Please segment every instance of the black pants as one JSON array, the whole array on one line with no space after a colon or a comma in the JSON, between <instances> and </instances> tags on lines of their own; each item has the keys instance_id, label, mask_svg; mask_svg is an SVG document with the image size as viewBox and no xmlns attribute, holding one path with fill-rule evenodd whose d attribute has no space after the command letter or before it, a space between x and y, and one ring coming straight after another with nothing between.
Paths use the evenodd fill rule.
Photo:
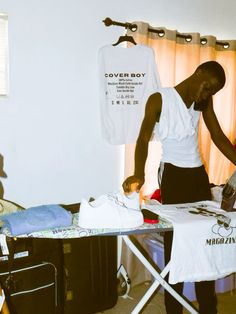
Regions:
<instances>
[{"instance_id":1,"label":"black pants","mask_svg":"<svg viewBox=\"0 0 236 314\"><path fill-rule=\"evenodd\" d=\"M163 204L172 204L210 200L211 196L209 180L206 172L204 166L193 168L181 168L165 162L164 169L161 176L160 182L161 195ZM217 300L215 292L215 281L203 281L195 283L195 288L197 300L199 304L199 314L217 314ZM165 290L165 305L167 314L182 314L182 305ZM169 262L171 253L173 234L172 232L166 232L164 236L165 265ZM183 283L179 283L171 286L180 294L182 294L183 288Z\"/></svg>"}]
</instances>

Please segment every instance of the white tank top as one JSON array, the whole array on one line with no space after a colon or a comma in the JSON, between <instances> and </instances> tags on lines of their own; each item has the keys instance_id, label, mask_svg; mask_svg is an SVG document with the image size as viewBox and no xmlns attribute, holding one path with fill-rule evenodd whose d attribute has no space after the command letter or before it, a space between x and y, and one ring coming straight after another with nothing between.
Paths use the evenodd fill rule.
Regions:
<instances>
[{"instance_id":1,"label":"white tank top","mask_svg":"<svg viewBox=\"0 0 236 314\"><path fill-rule=\"evenodd\" d=\"M190 168L201 166L202 162L200 157L198 145L198 127L200 112L194 110L194 104L189 108L187 108L181 97L178 93L175 88L164 88L156 90L162 95L162 109L159 121L155 127L155 135L162 143L162 147L163 151L161 161L173 164L179 167Z\"/></svg>"}]
</instances>

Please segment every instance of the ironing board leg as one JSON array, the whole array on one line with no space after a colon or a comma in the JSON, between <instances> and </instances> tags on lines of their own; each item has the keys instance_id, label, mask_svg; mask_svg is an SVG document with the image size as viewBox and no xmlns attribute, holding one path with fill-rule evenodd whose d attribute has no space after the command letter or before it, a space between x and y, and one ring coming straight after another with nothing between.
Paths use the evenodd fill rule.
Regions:
<instances>
[{"instance_id":1,"label":"ironing board leg","mask_svg":"<svg viewBox=\"0 0 236 314\"><path fill-rule=\"evenodd\" d=\"M123 237L119 236L117 238L117 268L118 270L121 264L122 247L122 238Z\"/></svg>"},{"instance_id":2,"label":"ironing board leg","mask_svg":"<svg viewBox=\"0 0 236 314\"><path fill-rule=\"evenodd\" d=\"M160 274L157 271L141 253L131 240L129 238L127 235L123 235L122 237L126 244L130 249L137 257L155 278L155 280L142 298L131 313L133 314L137 314L139 313L157 288L160 284L165 289L178 301L192 314L197 314L198 312L187 302L166 282L164 278L167 274L169 272L170 266L170 262L168 263Z\"/></svg>"}]
</instances>

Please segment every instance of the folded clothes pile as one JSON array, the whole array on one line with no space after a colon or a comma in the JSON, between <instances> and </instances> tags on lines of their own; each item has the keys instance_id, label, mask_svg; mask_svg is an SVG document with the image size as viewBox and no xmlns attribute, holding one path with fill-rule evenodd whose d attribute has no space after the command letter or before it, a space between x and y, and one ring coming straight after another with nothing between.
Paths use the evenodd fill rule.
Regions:
<instances>
[{"instance_id":1,"label":"folded clothes pile","mask_svg":"<svg viewBox=\"0 0 236 314\"><path fill-rule=\"evenodd\" d=\"M143 217L142 213L140 209L139 200L139 194L135 192L128 196L118 192L115 193L107 194L103 195L91 202L89 202L83 199L81 202L79 217L78 223L80 227L85 228L91 229L96 228L96 229L105 228L113 228L117 229L124 228L135 228L143 224Z\"/></svg>"},{"instance_id":2,"label":"folded clothes pile","mask_svg":"<svg viewBox=\"0 0 236 314\"><path fill-rule=\"evenodd\" d=\"M60 206L52 204L54 205L44 205L33 207L23 210L7 215L2 216L1 220L3 224L3 228L7 228L10 232L12 236L16 236L22 234L27 234L32 232L45 230L53 228L64 227L69 227L72 223L72 214Z\"/></svg>"}]
</instances>

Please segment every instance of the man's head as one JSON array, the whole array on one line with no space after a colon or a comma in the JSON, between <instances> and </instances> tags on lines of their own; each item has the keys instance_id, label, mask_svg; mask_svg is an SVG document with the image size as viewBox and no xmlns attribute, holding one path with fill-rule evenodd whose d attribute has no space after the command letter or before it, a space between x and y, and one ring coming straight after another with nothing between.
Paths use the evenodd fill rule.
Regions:
<instances>
[{"instance_id":1,"label":"man's head","mask_svg":"<svg viewBox=\"0 0 236 314\"><path fill-rule=\"evenodd\" d=\"M225 84L226 79L225 74L225 72L223 68L218 62L214 61L210 61L203 63L197 67L195 73L200 73L204 75L209 78L215 79L217 82L219 90L223 88Z\"/></svg>"},{"instance_id":2,"label":"man's head","mask_svg":"<svg viewBox=\"0 0 236 314\"><path fill-rule=\"evenodd\" d=\"M195 105L195 109L201 111L205 108L209 98L222 89L225 84L225 73L223 68L218 62L214 61L210 61L200 64L193 75L194 80L195 92L194 97Z\"/></svg>"}]
</instances>

